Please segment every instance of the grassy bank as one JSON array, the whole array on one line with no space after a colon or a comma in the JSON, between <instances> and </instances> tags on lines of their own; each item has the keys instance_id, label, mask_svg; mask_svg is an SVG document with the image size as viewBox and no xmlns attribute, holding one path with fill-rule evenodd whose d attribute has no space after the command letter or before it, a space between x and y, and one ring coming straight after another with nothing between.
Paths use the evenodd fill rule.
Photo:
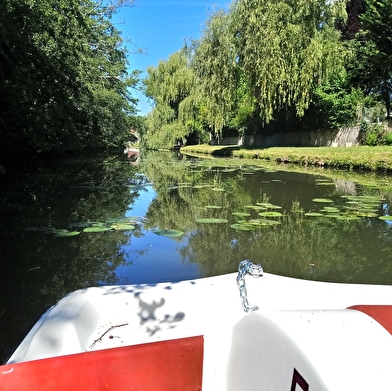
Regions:
<instances>
[{"instance_id":1,"label":"grassy bank","mask_svg":"<svg viewBox=\"0 0 392 391\"><path fill-rule=\"evenodd\" d=\"M374 171L385 171L392 172L392 147L388 146L376 147L360 146L362 147L339 147L335 148L329 147L275 147L260 149L249 149L239 146L222 146L197 145L180 148L182 153L188 153L207 154L215 156L220 156L259 159L281 163L290 163L309 166L338 168L367 170Z\"/></svg>"}]
</instances>

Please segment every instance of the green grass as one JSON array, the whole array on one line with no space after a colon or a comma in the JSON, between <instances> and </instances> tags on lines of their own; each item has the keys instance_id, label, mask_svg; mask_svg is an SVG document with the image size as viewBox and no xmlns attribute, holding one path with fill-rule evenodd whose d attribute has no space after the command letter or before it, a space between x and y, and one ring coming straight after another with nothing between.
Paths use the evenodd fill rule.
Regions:
<instances>
[{"instance_id":1,"label":"green grass","mask_svg":"<svg viewBox=\"0 0 392 391\"><path fill-rule=\"evenodd\" d=\"M300 165L309 166L367 170L376 171L385 171L392 172L392 146L368 147L370 146L339 147L335 148L329 147L286 147L254 148L250 149L239 146L222 146L196 145L181 148L181 152L186 154L191 153L204 154L218 156L226 156L243 158L258 159L279 163L291 163Z\"/></svg>"}]
</instances>

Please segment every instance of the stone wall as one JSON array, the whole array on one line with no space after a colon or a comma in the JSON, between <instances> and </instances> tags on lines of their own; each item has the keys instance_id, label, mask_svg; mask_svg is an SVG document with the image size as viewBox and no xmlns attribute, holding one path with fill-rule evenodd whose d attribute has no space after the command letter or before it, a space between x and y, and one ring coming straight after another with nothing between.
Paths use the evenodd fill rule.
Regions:
<instances>
[{"instance_id":1,"label":"stone wall","mask_svg":"<svg viewBox=\"0 0 392 391\"><path fill-rule=\"evenodd\" d=\"M338 130L322 130L311 132L284 132L265 135L261 134L253 135L247 135L240 137L217 138L211 139L210 144L213 145L243 145L249 147L272 147L276 146L283 147L309 147L330 146L330 147L359 145L359 137L360 127L358 126L348 128L342 128Z\"/></svg>"}]
</instances>

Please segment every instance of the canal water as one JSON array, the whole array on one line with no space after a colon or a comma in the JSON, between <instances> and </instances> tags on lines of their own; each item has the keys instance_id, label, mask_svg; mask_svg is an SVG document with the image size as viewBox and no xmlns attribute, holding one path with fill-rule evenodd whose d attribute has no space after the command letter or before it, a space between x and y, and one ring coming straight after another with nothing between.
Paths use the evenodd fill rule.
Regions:
<instances>
[{"instance_id":1,"label":"canal water","mask_svg":"<svg viewBox=\"0 0 392 391\"><path fill-rule=\"evenodd\" d=\"M259 161L207 158L201 159L166 153L141 153L137 160L123 155L101 155L60 160L32 172L18 174L0 188L0 274L0 358L3 363L41 314L67 293L80 288L108 284L156 283L217 275L236 271L240 260L247 259L261 264L266 272L312 280L358 283L392 284L392 258L391 177L266 165Z\"/></svg>"}]
</instances>

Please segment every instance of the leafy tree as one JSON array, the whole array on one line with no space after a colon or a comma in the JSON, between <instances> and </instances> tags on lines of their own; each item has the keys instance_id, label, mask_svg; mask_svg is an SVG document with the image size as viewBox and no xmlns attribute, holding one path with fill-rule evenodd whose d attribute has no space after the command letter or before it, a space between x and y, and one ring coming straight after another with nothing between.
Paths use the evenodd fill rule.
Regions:
<instances>
[{"instance_id":1,"label":"leafy tree","mask_svg":"<svg viewBox=\"0 0 392 391\"><path fill-rule=\"evenodd\" d=\"M171 55L167 61L160 61L157 67L151 67L147 69L148 75L145 81L146 90L146 95L154 101L155 105L168 105L173 111L173 118L177 119L179 115L179 106L182 100L188 96L193 85L194 79L193 73L188 66L188 59L184 50L181 50Z\"/></svg>"},{"instance_id":2,"label":"leafy tree","mask_svg":"<svg viewBox=\"0 0 392 391\"><path fill-rule=\"evenodd\" d=\"M349 81L345 72L339 75L334 75L319 86L314 89L313 96L313 100L310 111L315 114L316 120L315 122L319 128L332 128L347 127L355 125L359 123L361 118L363 108L365 103L365 99L361 90L350 85Z\"/></svg>"},{"instance_id":3,"label":"leafy tree","mask_svg":"<svg viewBox=\"0 0 392 391\"><path fill-rule=\"evenodd\" d=\"M361 28L360 15L364 13L365 7L365 0L349 0L346 5L347 17L347 21L337 21L336 26L342 33L342 40L353 40L358 32Z\"/></svg>"},{"instance_id":4,"label":"leafy tree","mask_svg":"<svg viewBox=\"0 0 392 391\"><path fill-rule=\"evenodd\" d=\"M234 4L233 13L238 61L249 80L260 109L260 116L265 122L269 122L279 110L295 106L295 111L298 116L303 116L311 101L312 91L319 84L343 65L343 52L339 33L334 27L335 21L344 16L344 10L343 3L339 2L330 3L317 1L301 1L279 0L273 1L239 0Z\"/></svg>"},{"instance_id":5,"label":"leafy tree","mask_svg":"<svg viewBox=\"0 0 392 391\"><path fill-rule=\"evenodd\" d=\"M200 139L210 132L219 135L233 128L239 134L260 132L268 122L290 121L297 126L305 126L309 121L299 121L300 117L306 116L310 119L315 112L327 119L320 126L340 126L355 122L362 97L360 91L350 86L346 76L344 66L350 54L350 47L344 44L337 26L343 26L346 15L345 2L275 0L271 2L255 0L236 0L229 11L218 10L208 18L201 38L149 71L145 84L147 95L154 101L155 107L148 119L147 144L156 148L164 146L169 147L179 139L189 139L192 132ZM355 21L351 21L352 29L356 28ZM312 110L307 110L312 103Z\"/></svg>"},{"instance_id":6,"label":"leafy tree","mask_svg":"<svg viewBox=\"0 0 392 391\"><path fill-rule=\"evenodd\" d=\"M58 125L63 122L68 124L68 118L76 115L76 108L70 97L78 97L80 86L77 69L73 62L75 57L70 54L77 51L81 48L80 29L76 29L83 18L76 2L60 2L56 8L50 7L48 2L18 1L7 0L1 4L2 32L1 53L2 71L0 77L1 89L2 116L1 131L9 149L14 150L16 145L25 144L44 150L48 149L50 144L56 144L58 140ZM65 39L71 31L72 35L69 40ZM69 101L65 108L61 106Z\"/></svg>"},{"instance_id":7,"label":"leafy tree","mask_svg":"<svg viewBox=\"0 0 392 391\"><path fill-rule=\"evenodd\" d=\"M98 1L59 0L54 4L48 0L3 0L0 5L0 15L2 22L0 26L0 132L2 141L0 149L2 159L20 158L23 153L66 151L90 147L114 146L126 137L128 129L128 116L135 113L135 100L130 96L129 89L137 83L137 71L128 75L126 54L120 34L109 21L117 6L125 3L104 5Z\"/></svg>"},{"instance_id":8,"label":"leafy tree","mask_svg":"<svg viewBox=\"0 0 392 391\"><path fill-rule=\"evenodd\" d=\"M218 133L228 128L235 128L239 134L259 132L270 121L285 118L285 122L304 116L313 98L313 91L325 82L328 84L332 76L343 72L345 59L348 53L340 41L340 32L336 30L335 23L344 21L345 11L343 2L330 3L321 1L301 2L293 2L289 0L277 0L273 2L250 0L237 0L233 5L230 12L218 11L211 15L207 22L201 39L193 43L193 55L191 64L197 77L197 85L201 88L195 93L201 103L198 107L205 107L205 120L209 128Z\"/></svg>"},{"instance_id":9,"label":"leafy tree","mask_svg":"<svg viewBox=\"0 0 392 391\"><path fill-rule=\"evenodd\" d=\"M357 34L355 47L356 51L355 59L349 68L352 83L364 89L367 94L374 95L378 95L385 104L387 118L391 117L392 67L392 4L391 0L381 0L375 1L369 0L365 0L365 12L359 17L362 24L362 30Z\"/></svg>"},{"instance_id":10,"label":"leafy tree","mask_svg":"<svg viewBox=\"0 0 392 391\"><path fill-rule=\"evenodd\" d=\"M154 103L154 107L147 119L147 131L144 135L144 144L151 148L172 148L178 141L185 142L189 130L182 119L184 118L181 111L184 106L183 103L192 93L195 83L194 73L189 66L189 60L185 47L183 49L171 55L167 61L160 61L157 67L151 67L147 69L148 75L144 81L146 94Z\"/></svg>"},{"instance_id":11,"label":"leafy tree","mask_svg":"<svg viewBox=\"0 0 392 391\"><path fill-rule=\"evenodd\" d=\"M231 28L231 15L221 10L211 16L208 20L201 39L194 43L194 54L192 60L192 66L198 78L198 84L201 88L200 94L203 98L203 102L206 110L206 121L218 134L228 122L235 103L235 93L237 86L237 55L232 37Z\"/></svg>"},{"instance_id":12,"label":"leafy tree","mask_svg":"<svg viewBox=\"0 0 392 391\"><path fill-rule=\"evenodd\" d=\"M260 126L259 109L258 111L257 101L252 93L249 81L245 76L243 70L239 70L240 75L238 81L235 97L235 104L232 116L229 121L229 128L237 129L238 133L242 135L246 133L250 134L255 133Z\"/></svg>"}]
</instances>

